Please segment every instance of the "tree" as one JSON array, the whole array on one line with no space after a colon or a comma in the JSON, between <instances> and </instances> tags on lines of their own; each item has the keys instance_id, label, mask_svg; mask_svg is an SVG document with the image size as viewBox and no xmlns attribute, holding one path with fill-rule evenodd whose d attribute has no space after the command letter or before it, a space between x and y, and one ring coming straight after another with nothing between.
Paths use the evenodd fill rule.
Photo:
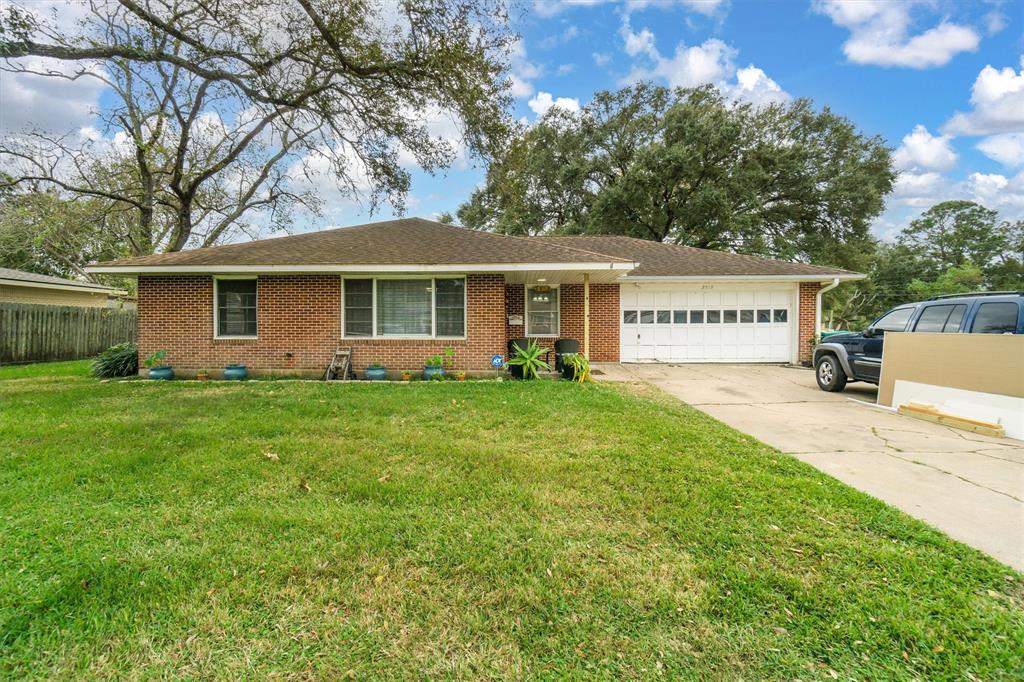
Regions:
<instances>
[{"instance_id":1,"label":"tree","mask_svg":"<svg viewBox=\"0 0 1024 682\"><path fill-rule=\"evenodd\" d=\"M684 91L642 84L613 92L600 92L577 114L553 108L535 125L521 131L488 168L486 182L458 211L466 226L513 234L562 233L612 233L707 248L803 259L837 254L836 244L869 242L870 221L880 213L894 179L889 152L880 138L861 135L850 122L826 110L814 111L809 100L762 107L726 102L712 86Z\"/></svg>"},{"instance_id":2,"label":"tree","mask_svg":"<svg viewBox=\"0 0 1024 682\"><path fill-rule=\"evenodd\" d=\"M287 228L293 208L319 209L316 195L295 189L303 178L325 173L346 196L369 197L373 206L385 199L401 211L410 180L403 158L432 172L454 159L453 143L430 134L430 117L445 115L457 121L469 153L487 157L507 130L504 53L511 40L501 0L406 0L400 3L317 0L94 0L77 31L51 26L25 4L7 3L0 14L0 55L11 69L57 79L94 78L109 86L113 101L101 112L100 130L81 136L30 130L0 145L0 155L13 170L13 184L52 187L65 199L96 198L111 216L129 216L119 237L128 253L141 254L217 243L238 229ZM43 69L25 57L60 60L62 69Z\"/></svg>"},{"instance_id":3,"label":"tree","mask_svg":"<svg viewBox=\"0 0 1024 682\"><path fill-rule=\"evenodd\" d=\"M942 202L931 207L915 220L900 234L898 241L929 261L938 272L970 263L984 270L997 267L1021 256L1024 227L1024 223L999 222L997 211L969 201L958 200Z\"/></svg>"}]
</instances>

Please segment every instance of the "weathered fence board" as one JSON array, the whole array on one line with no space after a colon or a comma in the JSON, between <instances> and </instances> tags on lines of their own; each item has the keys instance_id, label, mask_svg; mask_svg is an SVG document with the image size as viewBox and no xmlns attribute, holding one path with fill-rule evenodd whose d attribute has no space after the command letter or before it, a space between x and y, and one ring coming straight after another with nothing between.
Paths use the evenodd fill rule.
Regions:
<instances>
[{"instance_id":1,"label":"weathered fence board","mask_svg":"<svg viewBox=\"0 0 1024 682\"><path fill-rule=\"evenodd\" d=\"M118 343L136 340L136 314L133 310L28 304L0 303L0 364L86 358Z\"/></svg>"}]
</instances>

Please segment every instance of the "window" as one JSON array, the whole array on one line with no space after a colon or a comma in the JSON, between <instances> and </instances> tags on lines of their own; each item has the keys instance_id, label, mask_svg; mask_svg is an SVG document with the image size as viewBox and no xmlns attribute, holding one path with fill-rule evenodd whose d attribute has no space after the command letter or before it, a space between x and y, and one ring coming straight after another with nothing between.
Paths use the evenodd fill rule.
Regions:
<instances>
[{"instance_id":1,"label":"window","mask_svg":"<svg viewBox=\"0 0 1024 682\"><path fill-rule=\"evenodd\" d=\"M346 337L369 337L373 335L373 280L367 279L363 280L344 280L344 315L345 327L344 332Z\"/></svg>"},{"instance_id":2,"label":"window","mask_svg":"<svg viewBox=\"0 0 1024 682\"><path fill-rule=\"evenodd\" d=\"M676 324L685 324L687 321L687 312L684 310L674 310L673 313L673 322Z\"/></svg>"},{"instance_id":3,"label":"window","mask_svg":"<svg viewBox=\"0 0 1024 682\"><path fill-rule=\"evenodd\" d=\"M788 318L788 311L784 309L773 309L773 322L778 323L783 323L787 322Z\"/></svg>"},{"instance_id":4,"label":"window","mask_svg":"<svg viewBox=\"0 0 1024 682\"><path fill-rule=\"evenodd\" d=\"M633 310L623 311L623 324L637 324L637 311Z\"/></svg>"},{"instance_id":5,"label":"window","mask_svg":"<svg viewBox=\"0 0 1024 682\"><path fill-rule=\"evenodd\" d=\"M982 303L975 317L972 329L972 333L1001 334L1012 334L1016 331L1018 315L1018 307L1016 303L1010 302Z\"/></svg>"},{"instance_id":6,"label":"window","mask_svg":"<svg viewBox=\"0 0 1024 682\"><path fill-rule=\"evenodd\" d=\"M723 310L723 323L736 323L738 318L736 310Z\"/></svg>"},{"instance_id":7,"label":"window","mask_svg":"<svg viewBox=\"0 0 1024 682\"><path fill-rule=\"evenodd\" d=\"M428 278L406 279L344 279L343 302L344 335L348 338L371 337L465 337L466 306L465 278L434 279Z\"/></svg>"},{"instance_id":8,"label":"window","mask_svg":"<svg viewBox=\"0 0 1024 682\"><path fill-rule=\"evenodd\" d=\"M960 330L967 307L965 304L957 304L954 308L947 321L943 330L944 333L955 333Z\"/></svg>"},{"instance_id":9,"label":"window","mask_svg":"<svg viewBox=\"0 0 1024 682\"><path fill-rule=\"evenodd\" d=\"M754 310L750 309L745 309L740 311L740 323L754 323Z\"/></svg>"},{"instance_id":10,"label":"window","mask_svg":"<svg viewBox=\"0 0 1024 682\"><path fill-rule=\"evenodd\" d=\"M640 320L641 324L654 324L654 311L650 310L640 311Z\"/></svg>"},{"instance_id":11,"label":"window","mask_svg":"<svg viewBox=\"0 0 1024 682\"><path fill-rule=\"evenodd\" d=\"M758 323L770 323L771 319L771 310L763 309L759 309L755 312L757 313L756 319Z\"/></svg>"},{"instance_id":12,"label":"window","mask_svg":"<svg viewBox=\"0 0 1024 682\"><path fill-rule=\"evenodd\" d=\"M457 279L435 279L436 337L465 337L465 279Z\"/></svg>"},{"instance_id":13,"label":"window","mask_svg":"<svg viewBox=\"0 0 1024 682\"><path fill-rule=\"evenodd\" d=\"M257 279L215 279L216 301L216 337L257 337Z\"/></svg>"},{"instance_id":14,"label":"window","mask_svg":"<svg viewBox=\"0 0 1024 682\"><path fill-rule=\"evenodd\" d=\"M894 309L880 318L872 325L872 329L885 332L891 331L898 332L903 332L914 310L912 307Z\"/></svg>"},{"instance_id":15,"label":"window","mask_svg":"<svg viewBox=\"0 0 1024 682\"><path fill-rule=\"evenodd\" d=\"M915 324L914 332L942 332L951 313L954 307L953 305L932 305L925 308Z\"/></svg>"},{"instance_id":16,"label":"window","mask_svg":"<svg viewBox=\"0 0 1024 682\"><path fill-rule=\"evenodd\" d=\"M527 288L526 295L526 309L527 317L526 336L559 336L559 309L558 288L544 286Z\"/></svg>"},{"instance_id":17,"label":"window","mask_svg":"<svg viewBox=\"0 0 1024 682\"><path fill-rule=\"evenodd\" d=\"M696 324L703 323L704 319L704 312L699 310L690 310L690 324Z\"/></svg>"},{"instance_id":18,"label":"window","mask_svg":"<svg viewBox=\"0 0 1024 682\"><path fill-rule=\"evenodd\" d=\"M717 310L708 310L707 313L707 323L720 323L721 319L721 311Z\"/></svg>"},{"instance_id":19,"label":"window","mask_svg":"<svg viewBox=\"0 0 1024 682\"><path fill-rule=\"evenodd\" d=\"M658 310L657 313L657 324L669 324L671 321L671 311L665 310Z\"/></svg>"}]
</instances>

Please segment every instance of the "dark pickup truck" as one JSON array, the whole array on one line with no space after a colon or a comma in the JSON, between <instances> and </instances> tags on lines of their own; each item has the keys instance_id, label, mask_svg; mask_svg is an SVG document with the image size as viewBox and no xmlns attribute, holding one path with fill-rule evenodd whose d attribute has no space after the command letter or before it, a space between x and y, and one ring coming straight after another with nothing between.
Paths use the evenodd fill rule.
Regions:
<instances>
[{"instance_id":1,"label":"dark pickup truck","mask_svg":"<svg viewBox=\"0 0 1024 682\"><path fill-rule=\"evenodd\" d=\"M813 359L817 382L822 390L833 392L841 391L849 381L862 381L877 384L880 380L884 333L889 332L906 332L1014 334L1024 334L1024 292L989 292L976 294L961 294L937 297L921 302L899 306L890 310L877 319L864 332L831 335L814 349Z\"/></svg>"}]
</instances>

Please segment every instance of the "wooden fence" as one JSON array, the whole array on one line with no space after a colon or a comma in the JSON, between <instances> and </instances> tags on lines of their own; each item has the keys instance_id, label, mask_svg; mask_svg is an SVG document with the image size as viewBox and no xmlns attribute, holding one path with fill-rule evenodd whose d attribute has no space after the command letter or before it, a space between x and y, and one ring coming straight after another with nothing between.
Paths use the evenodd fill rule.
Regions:
<instances>
[{"instance_id":1,"label":"wooden fence","mask_svg":"<svg viewBox=\"0 0 1024 682\"><path fill-rule=\"evenodd\" d=\"M136 314L134 310L11 303L0 303L0 364L76 359L90 357L112 345L136 339Z\"/></svg>"}]
</instances>

